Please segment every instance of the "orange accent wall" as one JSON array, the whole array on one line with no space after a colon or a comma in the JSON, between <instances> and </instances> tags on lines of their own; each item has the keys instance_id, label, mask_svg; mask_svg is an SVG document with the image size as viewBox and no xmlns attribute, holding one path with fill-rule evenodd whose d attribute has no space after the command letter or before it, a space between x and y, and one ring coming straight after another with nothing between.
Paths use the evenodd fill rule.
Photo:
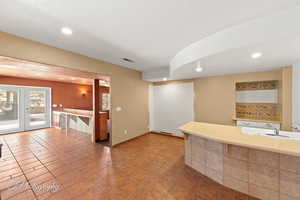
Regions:
<instances>
[{"instance_id":1,"label":"orange accent wall","mask_svg":"<svg viewBox=\"0 0 300 200\"><path fill-rule=\"evenodd\" d=\"M52 88L52 104L62 104L64 108L82 109L89 110L93 110L93 100L92 98L93 94L92 86L88 85L84 85L69 83L58 82L52 81L47 81L35 79L20 78L12 77L0 76L0 84L18 85L29 86L48 87ZM85 95L82 94L85 93Z\"/></svg>"}]
</instances>

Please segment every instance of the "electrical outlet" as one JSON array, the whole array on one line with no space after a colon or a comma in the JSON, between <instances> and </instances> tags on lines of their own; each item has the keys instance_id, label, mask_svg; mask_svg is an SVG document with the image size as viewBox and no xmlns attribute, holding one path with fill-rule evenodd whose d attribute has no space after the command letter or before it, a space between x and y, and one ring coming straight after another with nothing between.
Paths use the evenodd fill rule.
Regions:
<instances>
[{"instance_id":1,"label":"electrical outlet","mask_svg":"<svg viewBox=\"0 0 300 200\"><path fill-rule=\"evenodd\" d=\"M127 130L124 130L124 134L127 135L128 131L127 133Z\"/></svg>"}]
</instances>

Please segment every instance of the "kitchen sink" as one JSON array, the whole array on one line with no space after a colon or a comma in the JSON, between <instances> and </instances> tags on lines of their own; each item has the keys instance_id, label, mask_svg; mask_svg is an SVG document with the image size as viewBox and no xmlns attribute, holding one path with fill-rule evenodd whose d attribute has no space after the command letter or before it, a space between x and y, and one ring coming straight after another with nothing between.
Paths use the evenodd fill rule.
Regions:
<instances>
[{"instance_id":1,"label":"kitchen sink","mask_svg":"<svg viewBox=\"0 0 300 200\"><path fill-rule=\"evenodd\" d=\"M300 140L300 133L298 132L279 131L278 131L276 135L276 130L274 129L265 129L261 128L245 127L241 127L241 132L244 134L260 136L270 137L273 138L285 139L296 140Z\"/></svg>"}]
</instances>

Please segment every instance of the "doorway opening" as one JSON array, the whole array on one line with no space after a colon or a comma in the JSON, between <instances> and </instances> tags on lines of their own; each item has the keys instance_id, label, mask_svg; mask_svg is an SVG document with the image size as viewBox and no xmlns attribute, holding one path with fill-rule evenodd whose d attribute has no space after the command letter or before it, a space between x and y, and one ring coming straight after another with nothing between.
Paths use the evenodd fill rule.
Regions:
<instances>
[{"instance_id":1,"label":"doorway opening","mask_svg":"<svg viewBox=\"0 0 300 200\"><path fill-rule=\"evenodd\" d=\"M110 105L110 94L111 88L110 77L105 75L62 67L22 60L9 57L0 56L0 134L7 134L45 128L55 128L60 129L62 133L80 132L91 138L92 142L105 141L108 145L112 144L112 134L111 127L112 119Z\"/></svg>"}]
</instances>

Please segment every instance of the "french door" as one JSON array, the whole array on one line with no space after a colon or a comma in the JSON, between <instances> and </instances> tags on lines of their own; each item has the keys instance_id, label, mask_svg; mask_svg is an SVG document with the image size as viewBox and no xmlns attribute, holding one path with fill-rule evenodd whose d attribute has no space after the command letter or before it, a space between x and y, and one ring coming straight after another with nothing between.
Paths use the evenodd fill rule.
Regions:
<instances>
[{"instance_id":1,"label":"french door","mask_svg":"<svg viewBox=\"0 0 300 200\"><path fill-rule=\"evenodd\" d=\"M0 133L6 133L22 131L24 130L24 101L22 100L23 92L22 88L20 87L19 87L0 85Z\"/></svg>"},{"instance_id":2,"label":"french door","mask_svg":"<svg viewBox=\"0 0 300 200\"><path fill-rule=\"evenodd\" d=\"M25 126L25 130L30 130L50 127L51 111L51 104L50 95L51 89L49 88L25 87L24 89L25 115L24 120Z\"/></svg>"},{"instance_id":3,"label":"french door","mask_svg":"<svg viewBox=\"0 0 300 200\"><path fill-rule=\"evenodd\" d=\"M18 86L4 85L0 85L0 134L4 134L8 133L25 131L37 129L50 127L51 121L51 88L36 87Z\"/></svg>"}]
</instances>

